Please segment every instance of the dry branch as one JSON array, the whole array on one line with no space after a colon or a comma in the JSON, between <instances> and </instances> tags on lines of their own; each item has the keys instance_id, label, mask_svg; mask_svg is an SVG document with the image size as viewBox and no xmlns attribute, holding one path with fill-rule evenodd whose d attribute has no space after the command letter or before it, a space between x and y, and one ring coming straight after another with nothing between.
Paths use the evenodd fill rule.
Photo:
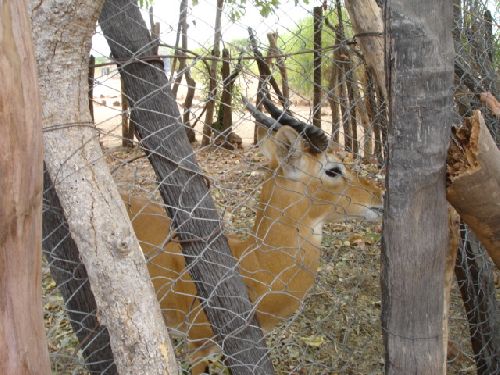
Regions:
<instances>
[{"instance_id":1,"label":"dry branch","mask_svg":"<svg viewBox=\"0 0 500 375\"><path fill-rule=\"evenodd\" d=\"M447 199L455 208L463 219L475 233L479 241L483 244L496 265L500 270L500 153L487 128L480 111L474 111L472 116L466 119L464 125L454 132L456 143L452 143L448 153L448 176Z\"/></svg>"},{"instance_id":2,"label":"dry branch","mask_svg":"<svg viewBox=\"0 0 500 375\"><path fill-rule=\"evenodd\" d=\"M383 24L381 10L374 0L350 0L345 2L345 6L349 14L355 34L361 34L358 38L358 43L362 51L368 66L373 70L376 82L385 100L387 96L385 80L384 51L384 40L382 36L383 28ZM380 35L375 34L380 33Z\"/></svg>"}]
</instances>

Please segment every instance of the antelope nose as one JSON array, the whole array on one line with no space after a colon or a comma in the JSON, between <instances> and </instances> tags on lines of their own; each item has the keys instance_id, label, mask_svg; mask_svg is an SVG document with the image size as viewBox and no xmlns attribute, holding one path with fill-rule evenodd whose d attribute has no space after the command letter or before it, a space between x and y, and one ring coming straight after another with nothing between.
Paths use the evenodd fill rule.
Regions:
<instances>
[{"instance_id":1,"label":"antelope nose","mask_svg":"<svg viewBox=\"0 0 500 375\"><path fill-rule=\"evenodd\" d=\"M369 208L371 209L371 210L375 212L379 215L382 216L384 211L383 207L379 206L373 206Z\"/></svg>"}]
</instances>

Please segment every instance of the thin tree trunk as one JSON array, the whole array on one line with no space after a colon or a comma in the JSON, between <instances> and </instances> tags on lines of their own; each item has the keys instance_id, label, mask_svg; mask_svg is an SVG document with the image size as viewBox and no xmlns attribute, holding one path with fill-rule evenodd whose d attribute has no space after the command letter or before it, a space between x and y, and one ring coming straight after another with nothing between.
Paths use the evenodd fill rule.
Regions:
<instances>
[{"instance_id":1,"label":"thin tree trunk","mask_svg":"<svg viewBox=\"0 0 500 375\"><path fill-rule=\"evenodd\" d=\"M341 2L340 4L340 0L336 0L336 7L338 22L335 35L336 45L340 45L336 52L336 58L339 63L339 71L340 93L339 98L342 115L342 124L344 136L344 150L350 153L353 149L353 142L351 130L349 123L349 106L347 82L348 54L345 46L341 45L345 41Z\"/></svg>"},{"instance_id":2,"label":"thin tree trunk","mask_svg":"<svg viewBox=\"0 0 500 375\"><path fill-rule=\"evenodd\" d=\"M209 144L212 131L211 128L212 127L215 109L215 104L217 93L217 59L213 59L210 66L209 89L209 98L208 98L205 121L203 131L202 145L205 146ZM221 21L222 11L224 4L224 0L217 0L217 7L215 23L214 41L214 45L212 53L212 57L220 57L221 30Z\"/></svg>"},{"instance_id":3,"label":"thin tree trunk","mask_svg":"<svg viewBox=\"0 0 500 375\"><path fill-rule=\"evenodd\" d=\"M196 141L195 133L193 128L190 123L190 115L196 87L196 83L191 74L191 68L186 65L186 60L181 58L180 67L183 72L188 88L185 99L184 104L183 122L188 138L191 143ZM188 3L187 0L182 0L181 5L181 19L180 17L182 40L182 50L184 51L188 50L188 36L187 32L188 28L187 17L187 7ZM179 82L176 81L173 89L174 93L174 97L176 97L176 93ZM181 52L184 57L186 52Z\"/></svg>"},{"instance_id":4,"label":"thin tree trunk","mask_svg":"<svg viewBox=\"0 0 500 375\"><path fill-rule=\"evenodd\" d=\"M332 62L331 76L329 81L328 90L328 101L330 106L331 112L332 130L331 128L332 139L335 144L335 147L338 147L339 143L339 125L340 121L339 104L338 98L339 94L339 77L340 69L334 58Z\"/></svg>"},{"instance_id":5,"label":"thin tree trunk","mask_svg":"<svg viewBox=\"0 0 500 375\"><path fill-rule=\"evenodd\" d=\"M169 84L171 85L174 78L174 74L176 69L177 60L178 60L177 56L179 55L179 43L181 39L182 23L181 23L183 15L183 10L187 9L187 0L181 0L180 7L180 12L177 30L176 35L175 45L174 52L174 57L171 66L171 73L169 79Z\"/></svg>"},{"instance_id":6,"label":"thin tree trunk","mask_svg":"<svg viewBox=\"0 0 500 375\"><path fill-rule=\"evenodd\" d=\"M375 0L345 0L345 6L349 14L354 34L359 36L356 39L360 47L366 62L369 67L373 70L378 87L384 99L387 99L386 83L385 78L384 51L383 26L382 13L380 8L377 4Z\"/></svg>"},{"instance_id":7,"label":"thin tree trunk","mask_svg":"<svg viewBox=\"0 0 500 375\"><path fill-rule=\"evenodd\" d=\"M121 117L122 139L122 147L133 147L134 131L134 124L129 121L129 117L128 108L129 110L128 99L125 94L124 87L124 83L123 79L120 79L121 89L121 111L122 109Z\"/></svg>"},{"instance_id":8,"label":"thin tree trunk","mask_svg":"<svg viewBox=\"0 0 500 375\"><path fill-rule=\"evenodd\" d=\"M357 123L356 108L358 104L355 99L354 88L355 83L354 80L354 76L352 60L348 58L344 66L346 71L345 76L346 85L349 103L348 115L351 139L350 143L352 148L351 149L355 158L359 158L359 144L357 130Z\"/></svg>"},{"instance_id":9,"label":"thin tree trunk","mask_svg":"<svg viewBox=\"0 0 500 375\"><path fill-rule=\"evenodd\" d=\"M4 0L2 4L2 12L0 16L0 74L2 81L0 92L0 122L2 129L0 140L0 188L2 192L0 198L0 374L17 374L21 375L50 374L50 366L42 314L41 285L41 215L42 163L43 151L41 125L42 114L37 79L28 2L24 0ZM88 54L82 67L86 82L88 77ZM88 101L87 91L84 99Z\"/></svg>"},{"instance_id":10,"label":"thin tree trunk","mask_svg":"<svg viewBox=\"0 0 500 375\"><path fill-rule=\"evenodd\" d=\"M383 95L381 90L377 86L377 101L378 105L377 114L377 121L381 134L381 142L383 153L383 158L387 157L387 133L389 124L388 123L389 118L388 117L388 113L387 102Z\"/></svg>"},{"instance_id":11,"label":"thin tree trunk","mask_svg":"<svg viewBox=\"0 0 500 375\"><path fill-rule=\"evenodd\" d=\"M231 80L230 74L229 57L230 59L229 51L224 48L222 52L223 60L221 70L221 76L223 84L222 89L221 98L218 110L217 121L213 124L212 128L215 134L214 139L214 144L221 146L232 151L235 147L228 141L228 136L232 131L231 127L232 125L232 91L234 80Z\"/></svg>"},{"instance_id":12,"label":"thin tree trunk","mask_svg":"<svg viewBox=\"0 0 500 375\"><path fill-rule=\"evenodd\" d=\"M190 122L190 115L196 88L196 82L191 75L190 68L187 68L185 72L185 78L188 86L188 90L186 95L184 104L183 123L190 143L196 142L196 135L193 127Z\"/></svg>"},{"instance_id":13,"label":"thin tree trunk","mask_svg":"<svg viewBox=\"0 0 500 375\"><path fill-rule=\"evenodd\" d=\"M135 122L142 126L136 126L143 146L160 182L159 190L166 204L169 215L183 248L187 268L196 284L197 291L208 319L216 335L216 341L226 355L227 362L233 374L273 374L272 364L267 357L267 350L264 338L256 320L246 289L237 270L236 261L232 256L214 203L211 197L202 172L198 165L181 124L177 104L173 99L164 74L152 64L130 64L125 65L122 72L126 85L126 92L132 103L141 102L141 110L133 111L132 115ZM122 59L131 59L135 56L147 55L150 37L137 6L126 0L107 0L103 8L100 25L115 57ZM132 40L126 36L130 34L135 36ZM141 100L147 96L148 101Z\"/></svg>"},{"instance_id":14,"label":"thin tree trunk","mask_svg":"<svg viewBox=\"0 0 500 375\"><path fill-rule=\"evenodd\" d=\"M269 40L268 59L276 58L276 65L280 73L282 82L282 91L283 95L287 102L289 101L289 84L287 71L285 57L282 56L282 51L278 48L277 44L278 34L277 32L272 32L267 34L268 42Z\"/></svg>"},{"instance_id":15,"label":"thin tree trunk","mask_svg":"<svg viewBox=\"0 0 500 375\"><path fill-rule=\"evenodd\" d=\"M43 197L44 201L42 225L43 235L43 250L50 268L51 275L56 283L64 301L64 305L74 332L78 338L87 369L90 373L111 375L118 374L109 340L109 333L106 327L100 324L97 315L97 305L89 283L86 269L80 258L77 246L71 235L61 206L48 172L44 169L44 180Z\"/></svg>"},{"instance_id":16,"label":"thin tree trunk","mask_svg":"<svg viewBox=\"0 0 500 375\"><path fill-rule=\"evenodd\" d=\"M340 96L339 96L341 112L342 112L342 123L344 139L344 147L345 151L351 153L353 149L353 141L349 119L350 116L348 95L347 80L347 74L345 74L346 66L345 62L342 62L340 70L341 72L340 79L341 83L340 88Z\"/></svg>"},{"instance_id":17,"label":"thin tree trunk","mask_svg":"<svg viewBox=\"0 0 500 375\"><path fill-rule=\"evenodd\" d=\"M382 146L381 133L378 118L378 110L375 91L373 76L371 72L369 67L365 64L364 69L366 78L366 82L365 103L370 124L372 124L373 128L374 141L374 153L379 165L382 161Z\"/></svg>"},{"instance_id":18,"label":"thin tree trunk","mask_svg":"<svg viewBox=\"0 0 500 375\"><path fill-rule=\"evenodd\" d=\"M389 109L391 115L389 131L389 150L384 217L382 265L382 321L384 338L386 374L444 374L443 326L445 251L448 247L448 218L445 185L445 171L447 150L453 113L450 89L453 84L453 44L450 26L452 22L452 6L451 2L389 0L386 5L386 26L387 62Z\"/></svg>"},{"instance_id":19,"label":"thin tree trunk","mask_svg":"<svg viewBox=\"0 0 500 375\"><path fill-rule=\"evenodd\" d=\"M500 332L498 320L498 308L495 296L495 286L493 280L491 266L486 260L486 253L464 224L461 231L462 237L462 243L458 251L455 269L455 273L466 313L469 326L471 344L474 354L474 358L478 375L500 374L500 359L498 355L500 346Z\"/></svg>"},{"instance_id":20,"label":"thin tree trunk","mask_svg":"<svg viewBox=\"0 0 500 375\"><path fill-rule=\"evenodd\" d=\"M116 366L120 374L177 374L176 364L172 349L146 267L144 257L136 239L125 208L109 171L90 120L88 109L88 58L96 22L103 1L86 2L48 0L41 3L35 1L33 5L33 34L38 36L35 41L44 117L43 122L46 166L65 214L69 228L86 268L99 313L99 322L108 329ZM69 31L61 34L61 30Z\"/></svg>"},{"instance_id":21,"label":"thin tree trunk","mask_svg":"<svg viewBox=\"0 0 500 375\"><path fill-rule=\"evenodd\" d=\"M172 88L172 92L175 100L177 97L178 89L181 82L182 82L182 78L186 69L186 59L185 59L187 47L187 20L188 0L181 0L179 20L179 31L181 35L181 42L182 48L177 50L176 55L179 55L179 72L176 77L173 84Z\"/></svg>"},{"instance_id":22,"label":"thin tree trunk","mask_svg":"<svg viewBox=\"0 0 500 375\"><path fill-rule=\"evenodd\" d=\"M362 145L363 151L363 158L366 162L371 159L373 145L372 140L372 131L370 119L369 120L366 104L366 88L364 94L364 98L361 97L359 85L362 81L358 74L358 70L361 69L362 63L359 57L351 50L351 58L354 63L354 67L352 71L353 80L352 85L354 101L356 103L357 117L360 121L363 129Z\"/></svg>"},{"instance_id":23,"label":"thin tree trunk","mask_svg":"<svg viewBox=\"0 0 500 375\"><path fill-rule=\"evenodd\" d=\"M273 76L270 68L267 64L261 52L259 51L256 39L251 28L248 28L250 43L252 47L253 53L257 63L258 68L260 75L260 81L265 83L270 82L269 83L275 92L278 97L278 99L282 104L284 108L288 108L289 104L283 93L281 91L277 83L275 78ZM260 95L260 90L259 88L257 95Z\"/></svg>"},{"instance_id":24,"label":"thin tree trunk","mask_svg":"<svg viewBox=\"0 0 500 375\"><path fill-rule=\"evenodd\" d=\"M321 128L321 98L322 94L321 77L321 64L322 56L321 47L322 19L322 7L314 7L314 49L313 68L314 84L313 89L314 93L313 98L313 125Z\"/></svg>"}]
</instances>

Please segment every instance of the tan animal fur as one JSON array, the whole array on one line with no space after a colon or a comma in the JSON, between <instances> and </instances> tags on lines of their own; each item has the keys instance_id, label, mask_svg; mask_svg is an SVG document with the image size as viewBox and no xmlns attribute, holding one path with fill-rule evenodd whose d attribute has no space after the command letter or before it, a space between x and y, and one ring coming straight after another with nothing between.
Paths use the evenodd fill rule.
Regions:
<instances>
[{"instance_id":1,"label":"tan animal fur","mask_svg":"<svg viewBox=\"0 0 500 375\"><path fill-rule=\"evenodd\" d=\"M296 312L315 279L320 259L321 230L323 223L342 220L348 217L355 217L371 220L379 218L382 205L382 192L374 183L359 177L348 169L334 156L324 151L319 153L309 152L309 146L295 130L283 125L272 140L266 143L263 151L270 161L270 171L262 186L254 225L250 235L244 241L232 235L228 236L232 253L238 261L239 270L247 287L250 299L256 305L257 317L262 329L267 332ZM142 198L123 194L125 202L136 233L148 262L148 267L167 325L171 330L187 335L192 352L193 374L201 374L207 365L203 358L216 349L213 339L213 333L196 293L195 285L186 268L180 245L173 240L164 245L170 230L170 221L161 205Z\"/></svg>"}]
</instances>

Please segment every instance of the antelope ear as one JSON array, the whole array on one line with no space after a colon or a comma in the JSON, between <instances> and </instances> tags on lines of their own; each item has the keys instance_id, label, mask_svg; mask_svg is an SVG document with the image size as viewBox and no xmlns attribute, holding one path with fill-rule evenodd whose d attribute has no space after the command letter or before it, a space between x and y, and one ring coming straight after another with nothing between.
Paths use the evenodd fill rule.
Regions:
<instances>
[{"instance_id":1,"label":"antelope ear","mask_svg":"<svg viewBox=\"0 0 500 375\"><path fill-rule=\"evenodd\" d=\"M282 167L285 174L293 173L298 168L301 157L306 151L305 142L298 132L288 126L282 126L273 137L268 138L264 143L261 150L264 155L268 158L272 167Z\"/></svg>"}]
</instances>

